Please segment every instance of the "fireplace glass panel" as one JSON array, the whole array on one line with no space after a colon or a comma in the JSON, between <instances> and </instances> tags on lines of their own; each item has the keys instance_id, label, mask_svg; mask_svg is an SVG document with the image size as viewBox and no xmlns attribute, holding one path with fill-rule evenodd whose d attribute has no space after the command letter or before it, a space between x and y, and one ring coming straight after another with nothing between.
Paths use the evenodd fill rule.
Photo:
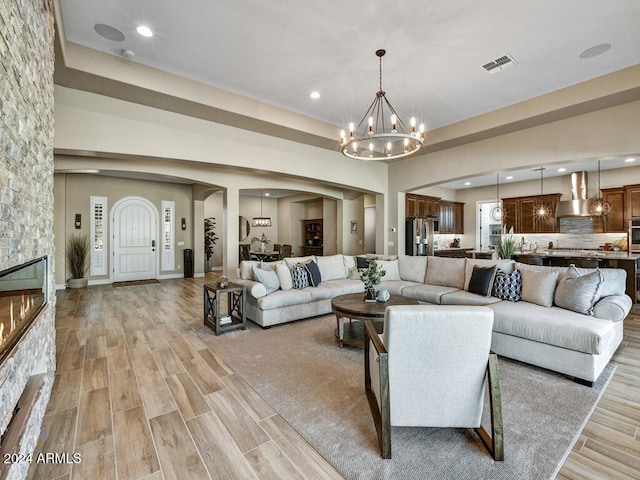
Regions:
<instances>
[{"instance_id":1,"label":"fireplace glass panel","mask_svg":"<svg viewBox=\"0 0 640 480\"><path fill-rule=\"evenodd\" d=\"M5 358L43 308L47 301L47 259L44 257L0 272L0 363Z\"/></svg>"}]
</instances>

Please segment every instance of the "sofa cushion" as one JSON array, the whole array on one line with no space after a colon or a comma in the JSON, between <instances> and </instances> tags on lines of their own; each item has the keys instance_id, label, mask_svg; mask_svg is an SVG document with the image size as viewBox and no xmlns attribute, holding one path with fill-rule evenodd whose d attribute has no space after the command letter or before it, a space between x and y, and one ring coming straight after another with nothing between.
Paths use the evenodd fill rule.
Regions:
<instances>
[{"instance_id":1,"label":"sofa cushion","mask_svg":"<svg viewBox=\"0 0 640 480\"><path fill-rule=\"evenodd\" d=\"M488 267L496 265L498 269L506 273L510 273L514 271L515 266L515 262L512 260L504 260L474 259L467 259L465 266L465 279L464 290L469 290L468 286L475 266L484 267Z\"/></svg>"},{"instance_id":2,"label":"sofa cushion","mask_svg":"<svg viewBox=\"0 0 640 480\"><path fill-rule=\"evenodd\" d=\"M589 354L599 354L607 352L611 347L611 342L615 341L615 335L614 322L594 318L556 307L545 307L525 302L498 302L488 306L494 311L494 331L505 334L527 339Z\"/></svg>"},{"instance_id":3,"label":"sofa cushion","mask_svg":"<svg viewBox=\"0 0 640 480\"><path fill-rule=\"evenodd\" d=\"M398 260L391 260L387 261L381 260L375 260L378 265L379 269L384 270L386 273L381 279L385 281L397 281L401 280L398 263Z\"/></svg>"},{"instance_id":4,"label":"sofa cushion","mask_svg":"<svg viewBox=\"0 0 640 480\"><path fill-rule=\"evenodd\" d=\"M312 301L311 295L308 290L312 289L298 290L293 289L286 292L279 290L269 295L257 299L258 307L263 310L269 310L296 305L303 305Z\"/></svg>"},{"instance_id":5,"label":"sofa cushion","mask_svg":"<svg viewBox=\"0 0 640 480\"><path fill-rule=\"evenodd\" d=\"M425 283L428 256L415 256L403 255L399 257L398 262L400 277L402 280L420 283Z\"/></svg>"},{"instance_id":6,"label":"sofa cushion","mask_svg":"<svg viewBox=\"0 0 640 480\"><path fill-rule=\"evenodd\" d=\"M552 307L554 295L558 275L558 271L539 271L531 269L526 269L521 271L522 275L522 300L546 307Z\"/></svg>"},{"instance_id":7,"label":"sofa cushion","mask_svg":"<svg viewBox=\"0 0 640 480\"><path fill-rule=\"evenodd\" d=\"M280 288L285 291L293 289L292 273L291 272L284 262L276 262L274 266L276 272L278 276L280 283Z\"/></svg>"},{"instance_id":8,"label":"sofa cushion","mask_svg":"<svg viewBox=\"0 0 640 480\"><path fill-rule=\"evenodd\" d=\"M498 269L494 282L493 295L499 299L514 302L521 300L522 290L522 274L518 269L510 273L506 273Z\"/></svg>"},{"instance_id":9,"label":"sofa cushion","mask_svg":"<svg viewBox=\"0 0 640 480\"><path fill-rule=\"evenodd\" d=\"M329 256L316 256L316 262L321 275L321 278L323 282L336 279L343 279L347 277L347 269L344 263L343 255L333 255Z\"/></svg>"},{"instance_id":10,"label":"sofa cushion","mask_svg":"<svg viewBox=\"0 0 640 480\"><path fill-rule=\"evenodd\" d=\"M347 270L354 268L357 268L356 264L356 260L355 257L348 255L342 255L343 259L343 263Z\"/></svg>"},{"instance_id":11,"label":"sofa cushion","mask_svg":"<svg viewBox=\"0 0 640 480\"><path fill-rule=\"evenodd\" d=\"M317 287L310 287L303 290L311 295L311 300L316 301L330 299L339 295L343 295L343 289L336 285L329 283L324 283L324 282Z\"/></svg>"},{"instance_id":12,"label":"sofa cushion","mask_svg":"<svg viewBox=\"0 0 640 480\"><path fill-rule=\"evenodd\" d=\"M301 265L305 268L306 272L307 271L309 283L310 286L315 287L319 286L322 280L321 274L318 265L312 260Z\"/></svg>"},{"instance_id":13,"label":"sofa cushion","mask_svg":"<svg viewBox=\"0 0 640 480\"><path fill-rule=\"evenodd\" d=\"M391 281L383 281L380 285L376 287L376 290L388 290L391 294L402 295L404 288L419 285L423 285L422 283L400 280L393 280Z\"/></svg>"},{"instance_id":14,"label":"sofa cushion","mask_svg":"<svg viewBox=\"0 0 640 480\"><path fill-rule=\"evenodd\" d=\"M254 266L253 269L253 273L256 280L265 286L267 294L268 295L280 289L280 282L277 274L275 270L271 268L265 269Z\"/></svg>"},{"instance_id":15,"label":"sofa cushion","mask_svg":"<svg viewBox=\"0 0 640 480\"><path fill-rule=\"evenodd\" d=\"M426 284L450 287L461 289L464 287L465 275L465 270L466 258L458 258L436 257L429 257L427 265L426 280Z\"/></svg>"},{"instance_id":16,"label":"sofa cushion","mask_svg":"<svg viewBox=\"0 0 640 480\"><path fill-rule=\"evenodd\" d=\"M316 257L314 256L306 256L304 257L289 257L284 259L285 262L287 266L290 270L292 270L294 265L296 265L300 263L305 263L311 261L315 261Z\"/></svg>"},{"instance_id":17,"label":"sofa cushion","mask_svg":"<svg viewBox=\"0 0 640 480\"><path fill-rule=\"evenodd\" d=\"M402 295L424 302L435 304L441 304L441 297L446 294L460 290L458 288L446 286L425 284L409 286L403 287Z\"/></svg>"},{"instance_id":18,"label":"sofa cushion","mask_svg":"<svg viewBox=\"0 0 640 480\"><path fill-rule=\"evenodd\" d=\"M292 284L293 288L298 290L303 289L309 287L309 276L307 270L301 265L293 265L291 272L292 274Z\"/></svg>"},{"instance_id":19,"label":"sofa cushion","mask_svg":"<svg viewBox=\"0 0 640 480\"><path fill-rule=\"evenodd\" d=\"M559 307L563 308L586 315L592 315L594 305L600 297L600 292L603 282L603 277L599 270L585 275L572 277L568 276L564 278L559 282L554 295L554 303Z\"/></svg>"},{"instance_id":20,"label":"sofa cushion","mask_svg":"<svg viewBox=\"0 0 640 480\"><path fill-rule=\"evenodd\" d=\"M496 271L496 266L482 267L475 265L473 268L473 272L468 287L468 292L473 293L487 297L491 295L494 280Z\"/></svg>"},{"instance_id":21,"label":"sofa cushion","mask_svg":"<svg viewBox=\"0 0 640 480\"><path fill-rule=\"evenodd\" d=\"M502 301L495 297L488 297L462 290L458 290L441 296L441 305L464 305L481 306L499 302Z\"/></svg>"},{"instance_id":22,"label":"sofa cushion","mask_svg":"<svg viewBox=\"0 0 640 480\"><path fill-rule=\"evenodd\" d=\"M338 287L342 289L342 294L357 293L364 292L364 284L359 280L353 280L345 279L343 280L333 280L322 284L325 285L329 285Z\"/></svg>"}]
</instances>

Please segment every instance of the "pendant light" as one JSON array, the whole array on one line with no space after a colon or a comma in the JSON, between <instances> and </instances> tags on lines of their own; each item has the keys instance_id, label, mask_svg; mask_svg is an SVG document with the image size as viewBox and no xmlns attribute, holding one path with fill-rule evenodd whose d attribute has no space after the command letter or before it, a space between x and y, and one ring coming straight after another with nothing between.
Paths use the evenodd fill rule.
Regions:
<instances>
[{"instance_id":1,"label":"pendant light","mask_svg":"<svg viewBox=\"0 0 640 480\"><path fill-rule=\"evenodd\" d=\"M272 225L271 218L263 216L263 192L261 188L260 193L260 201L261 213L260 217L253 217L252 224L253 227L271 227Z\"/></svg>"},{"instance_id":2,"label":"pendant light","mask_svg":"<svg viewBox=\"0 0 640 480\"><path fill-rule=\"evenodd\" d=\"M545 169L545 167L541 167L533 171L540 171L540 187L541 191L539 200L534 206L534 210L533 212L535 217L541 218L545 218L551 214L551 208L546 204L542 198L544 194L543 187L543 172Z\"/></svg>"},{"instance_id":3,"label":"pendant light","mask_svg":"<svg viewBox=\"0 0 640 480\"><path fill-rule=\"evenodd\" d=\"M501 223L504 216L504 210L503 210L499 193L499 175L497 172L496 177L496 206L491 209L489 214L491 219L495 221L500 221Z\"/></svg>"},{"instance_id":4,"label":"pendant light","mask_svg":"<svg viewBox=\"0 0 640 480\"><path fill-rule=\"evenodd\" d=\"M611 204L607 201L603 199L600 187L600 160L598 160L597 180L598 186L597 197L591 200L589 204L589 213L593 216L605 216L609 214L612 208Z\"/></svg>"}]
</instances>

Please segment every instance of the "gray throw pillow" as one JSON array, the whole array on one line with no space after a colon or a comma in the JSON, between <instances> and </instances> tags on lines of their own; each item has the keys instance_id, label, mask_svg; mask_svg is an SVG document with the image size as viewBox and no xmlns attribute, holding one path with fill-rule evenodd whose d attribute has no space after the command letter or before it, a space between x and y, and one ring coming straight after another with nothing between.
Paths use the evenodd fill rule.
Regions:
<instances>
[{"instance_id":1,"label":"gray throw pillow","mask_svg":"<svg viewBox=\"0 0 640 480\"><path fill-rule=\"evenodd\" d=\"M526 269L521 271L522 277L522 300L528 302L547 307L553 306L554 295L558 274L557 270L548 272Z\"/></svg>"},{"instance_id":2,"label":"gray throw pillow","mask_svg":"<svg viewBox=\"0 0 640 480\"><path fill-rule=\"evenodd\" d=\"M554 297L554 303L559 307L563 308L586 315L592 315L594 305L600 297L600 291L604 281L602 273L599 270L589 274L576 277L567 276L560 281L556 289Z\"/></svg>"},{"instance_id":3,"label":"gray throw pillow","mask_svg":"<svg viewBox=\"0 0 640 480\"><path fill-rule=\"evenodd\" d=\"M267 295L268 295L276 291L280 288L280 282L277 274L275 270L271 269L264 269L253 266L253 273L256 280L264 285L266 289Z\"/></svg>"}]
</instances>

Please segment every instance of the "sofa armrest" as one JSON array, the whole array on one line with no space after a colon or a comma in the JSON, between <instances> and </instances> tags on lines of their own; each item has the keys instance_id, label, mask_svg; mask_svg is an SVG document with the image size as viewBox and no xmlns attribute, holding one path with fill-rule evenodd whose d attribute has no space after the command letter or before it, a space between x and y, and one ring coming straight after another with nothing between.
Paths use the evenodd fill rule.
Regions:
<instances>
[{"instance_id":1,"label":"sofa armrest","mask_svg":"<svg viewBox=\"0 0 640 480\"><path fill-rule=\"evenodd\" d=\"M602 298L594 305L593 314L594 317L605 319L616 322L621 321L628 315L633 303L631 298L627 295L611 295Z\"/></svg>"},{"instance_id":2,"label":"sofa armrest","mask_svg":"<svg viewBox=\"0 0 640 480\"><path fill-rule=\"evenodd\" d=\"M237 279L232 282L245 287L247 292L248 293L255 298L258 299L267 295L266 287L261 283L250 280L242 279Z\"/></svg>"}]
</instances>

